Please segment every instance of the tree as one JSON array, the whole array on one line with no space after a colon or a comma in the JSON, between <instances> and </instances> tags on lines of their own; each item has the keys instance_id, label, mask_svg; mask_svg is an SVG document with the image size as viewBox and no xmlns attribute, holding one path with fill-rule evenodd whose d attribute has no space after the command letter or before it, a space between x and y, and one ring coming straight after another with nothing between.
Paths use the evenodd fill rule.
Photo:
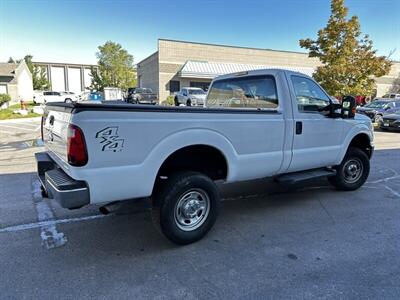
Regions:
<instances>
[{"instance_id":1,"label":"tree","mask_svg":"<svg viewBox=\"0 0 400 300\"><path fill-rule=\"evenodd\" d=\"M349 19L347 18L348 10L344 5L344 0L331 0L331 15L325 28L318 31L318 38L315 40L308 38L299 41L301 47L309 50L309 57L318 57L323 66L319 66L313 76L329 94L336 96L353 95L371 95L375 87L375 82L374 77L380 77L387 74L390 70L391 62L386 56L376 56L376 50L373 50L373 44L368 35L361 36L360 24L357 16L353 16Z\"/></svg>"},{"instance_id":2,"label":"tree","mask_svg":"<svg viewBox=\"0 0 400 300\"><path fill-rule=\"evenodd\" d=\"M136 73L133 64L133 56L128 53L120 44L108 41L105 44L98 47L99 51L95 54L98 60L98 68L91 68L92 83L91 88L102 91L106 87L117 87L122 89L126 89L136 85Z\"/></svg>"},{"instance_id":3,"label":"tree","mask_svg":"<svg viewBox=\"0 0 400 300\"><path fill-rule=\"evenodd\" d=\"M15 63L14 59L11 57L9 57L8 63Z\"/></svg>"},{"instance_id":4,"label":"tree","mask_svg":"<svg viewBox=\"0 0 400 300\"><path fill-rule=\"evenodd\" d=\"M35 65L32 61L33 56L31 55L26 55L24 58L25 62L27 65L32 75L33 85L33 89L36 90L46 90L50 88L50 83L47 79L47 77L44 69L39 66Z\"/></svg>"}]
</instances>

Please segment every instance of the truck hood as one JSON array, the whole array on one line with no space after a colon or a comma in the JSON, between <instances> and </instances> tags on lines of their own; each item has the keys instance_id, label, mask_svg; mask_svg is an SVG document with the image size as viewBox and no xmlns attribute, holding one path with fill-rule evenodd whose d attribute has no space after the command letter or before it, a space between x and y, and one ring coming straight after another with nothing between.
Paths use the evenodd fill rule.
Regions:
<instances>
[{"instance_id":1,"label":"truck hood","mask_svg":"<svg viewBox=\"0 0 400 300\"><path fill-rule=\"evenodd\" d=\"M191 95L191 98L195 99L204 100L206 99L206 94L202 95Z\"/></svg>"},{"instance_id":2,"label":"truck hood","mask_svg":"<svg viewBox=\"0 0 400 300\"><path fill-rule=\"evenodd\" d=\"M371 119L365 115L357 113L356 112L354 119L358 121L367 122L371 122Z\"/></svg>"}]
</instances>

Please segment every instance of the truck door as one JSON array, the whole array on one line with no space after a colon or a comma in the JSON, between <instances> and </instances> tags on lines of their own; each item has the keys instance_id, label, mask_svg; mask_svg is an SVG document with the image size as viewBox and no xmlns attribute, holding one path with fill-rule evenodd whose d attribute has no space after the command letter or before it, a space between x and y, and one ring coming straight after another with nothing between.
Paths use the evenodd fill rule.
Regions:
<instances>
[{"instance_id":1,"label":"truck door","mask_svg":"<svg viewBox=\"0 0 400 300\"><path fill-rule=\"evenodd\" d=\"M307 77L299 75L289 75L288 81L291 89L295 132L292 147L292 159L289 167L289 171L295 171L328 166L334 164L337 160L340 152L343 135L343 120L340 118L331 118L318 111L318 109L326 106L331 102L330 98L320 86L311 79Z\"/></svg>"}]
</instances>

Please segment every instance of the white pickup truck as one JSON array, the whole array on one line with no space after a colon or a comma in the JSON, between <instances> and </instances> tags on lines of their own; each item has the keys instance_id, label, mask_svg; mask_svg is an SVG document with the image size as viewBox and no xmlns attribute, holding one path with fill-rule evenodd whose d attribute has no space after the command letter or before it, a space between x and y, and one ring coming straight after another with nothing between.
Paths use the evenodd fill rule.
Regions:
<instances>
[{"instance_id":1,"label":"white pickup truck","mask_svg":"<svg viewBox=\"0 0 400 300\"><path fill-rule=\"evenodd\" d=\"M331 184L341 190L354 190L363 185L369 174L369 163L373 150L373 129L369 117L354 114L355 104L354 98L348 97L341 104L335 104L322 88L311 78L296 72L275 69L244 72L222 76L214 79L207 94L206 107L172 107L110 103L49 103L43 118L42 133L47 151L37 154L38 173L42 183L43 194L55 199L65 208L78 208L86 205L146 197L152 197L152 215L155 224L168 239L179 244L186 244L199 240L211 229L218 215L220 196L214 181L234 182L269 177L283 184L294 183L313 178L327 176Z\"/></svg>"}]
</instances>

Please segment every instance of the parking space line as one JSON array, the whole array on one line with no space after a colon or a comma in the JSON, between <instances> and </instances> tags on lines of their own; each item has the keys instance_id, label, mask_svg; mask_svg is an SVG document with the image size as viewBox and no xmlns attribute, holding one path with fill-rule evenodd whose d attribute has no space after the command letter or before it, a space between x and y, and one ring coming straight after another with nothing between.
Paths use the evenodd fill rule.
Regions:
<instances>
[{"instance_id":1,"label":"parking space line","mask_svg":"<svg viewBox=\"0 0 400 300\"><path fill-rule=\"evenodd\" d=\"M21 224L7 227L0 229L0 233L13 232L15 232L27 230L39 228L41 227L54 225L61 224L78 222L92 220L106 217L113 216L113 214L109 214L107 215L95 215L80 217L63 219L53 220L43 221L31 223Z\"/></svg>"},{"instance_id":2,"label":"parking space line","mask_svg":"<svg viewBox=\"0 0 400 300\"><path fill-rule=\"evenodd\" d=\"M41 196L40 182L36 177L32 176L31 182L32 190L32 198L35 205L36 210L39 223L44 221L43 226L40 226L41 231L40 235L42 240L42 245L49 249L56 248L62 246L67 242L67 238L62 232L58 232L55 224L50 221L54 221L54 216L52 211L49 205L45 202Z\"/></svg>"},{"instance_id":3,"label":"parking space line","mask_svg":"<svg viewBox=\"0 0 400 300\"><path fill-rule=\"evenodd\" d=\"M2 127L6 127L14 129L26 131L34 132L36 131L30 128L25 128L17 126L8 125L0 124L0 128ZM2 128L5 129L7 128Z\"/></svg>"}]
</instances>

